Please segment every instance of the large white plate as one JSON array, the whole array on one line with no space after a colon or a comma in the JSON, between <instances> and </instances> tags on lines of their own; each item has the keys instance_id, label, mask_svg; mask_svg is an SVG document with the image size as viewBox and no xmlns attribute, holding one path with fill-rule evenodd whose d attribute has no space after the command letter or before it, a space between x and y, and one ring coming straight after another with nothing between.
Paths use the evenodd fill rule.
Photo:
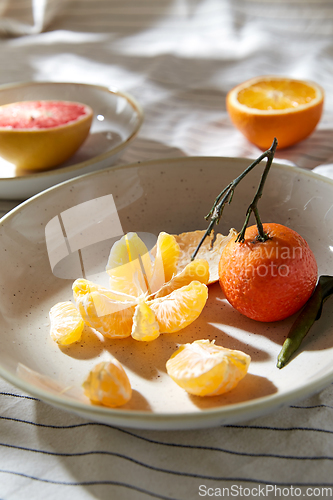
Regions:
<instances>
[{"instance_id":1,"label":"large white plate","mask_svg":"<svg viewBox=\"0 0 333 500\"><path fill-rule=\"evenodd\" d=\"M71 158L56 169L40 172L23 174L22 171L17 171L16 167L0 157L0 198L7 199L23 200L49 187L73 177L110 166L114 163L119 155L128 145L138 132L143 122L143 112L138 102L131 96L114 88L107 88L102 86L76 83L42 82L29 82L16 84L0 86L0 105L27 100L64 100L81 102L90 105L95 113L89 136L81 147Z\"/></svg>"},{"instance_id":2,"label":"large white plate","mask_svg":"<svg viewBox=\"0 0 333 500\"><path fill-rule=\"evenodd\" d=\"M163 230L172 233L206 228L204 217L218 192L249 164L249 160L222 158L180 158L116 167L79 177L43 192L15 209L0 221L0 281L1 299L0 336L0 375L22 389L56 406L91 419L119 426L155 429L178 429L218 425L248 419L265 413L315 392L333 381L333 312L328 305L324 306L324 313L305 339L300 353L282 370L276 369L276 358L293 319L270 324L262 324L243 317L226 302L217 284L210 286L208 303L198 320L178 334L162 335L150 344L129 339L103 341L87 330L82 341L69 347L60 349L49 337L48 311L55 302L72 299L71 288L75 265L51 271L45 239L45 227L50 228L61 213L63 218L72 212L72 237L91 232L91 241L100 239L94 229L100 224L107 238L110 232L104 224L106 210L93 211L102 201L111 214L112 198L116 203L122 230L156 234ZM263 222L275 221L292 227L306 238L317 258L320 274L332 274L333 228L333 182L310 172L277 164L271 169L260 205ZM191 342L200 338L215 339L217 344L246 351L252 358L249 372L235 390L225 395L211 398L190 397L166 375L165 363L179 343ZM93 405L83 396L81 385L91 367L101 359L118 358L128 372L134 391L132 400L122 408L114 409ZM231 205L226 208L219 228L224 234L232 227L240 228L262 171L261 165L245 178L237 188ZM91 246L95 269L87 264L88 273L97 273L104 267L110 246L107 240ZM79 211L63 212L79 205ZM68 276L72 272L72 279L62 279L59 275ZM62 258L59 252L52 257Z\"/></svg>"}]
</instances>

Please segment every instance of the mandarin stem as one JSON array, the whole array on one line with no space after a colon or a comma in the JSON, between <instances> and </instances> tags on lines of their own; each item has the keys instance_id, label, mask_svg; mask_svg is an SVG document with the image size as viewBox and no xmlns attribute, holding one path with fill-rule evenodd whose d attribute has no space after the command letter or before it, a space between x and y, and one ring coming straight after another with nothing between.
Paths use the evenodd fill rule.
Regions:
<instances>
[{"instance_id":1,"label":"mandarin stem","mask_svg":"<svg viewBox=\"0 0 333 500\"><path fill-rule=\"evenodd\" d=\"M225 205L231 203L235 188L246 175L264 159L267 158L267 162L256 194L252 202L247 211L245 223L240 234L243 234L243 238L252 210L256 218L259 234L259 238L263 238L267 239L267 235L265 238L262 225L257 208L257 204L262 194L263 189L270 167L272 163L277 145L277 141L275 137L270 148L262 154L254 161L235 179L225 187L215 199L213 206L209 212L205 217L206 220L211 216L211 221L206 231L191 257L192 262L198 253L206 237L210 235L214 225L220 221Z\"/></svg>"},{"instance_id":2,"label":"mandarin stem","mask_svg":"<svg viewBox=\"0 0 333 500\"><path fill-rule=\"evenodd\" d=\"M251 203L248 208L245 221L241 231L237 236L236 241L241 242L245 242L245 233L249 220L251 213L254 213L258 230L257 240L263 242L267 240L268 236L264 232L263 226L260 218L259 213L257 206L258 202L262 195L264 186L272 163L277 145L277 141L275 137L272 144L269 150L265 151L265 157L267 157L266 165L263 173L256 193Z\"/></svg>"}]
</instances>

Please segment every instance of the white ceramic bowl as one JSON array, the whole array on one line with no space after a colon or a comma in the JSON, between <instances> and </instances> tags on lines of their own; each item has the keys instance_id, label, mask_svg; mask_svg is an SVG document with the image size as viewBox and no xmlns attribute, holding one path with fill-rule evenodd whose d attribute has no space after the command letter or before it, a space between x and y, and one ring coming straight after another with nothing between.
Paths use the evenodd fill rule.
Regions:
<instances>
[{"instance_id":1,"label":"white ceramic bowl","mask_svg":"<svg viewBox=\"0 0 333 500\"><path fill-rule=\"evenodd\" d=\"M56 169L35 173L18 171L15 166L0 158L0 198L22 200L58 183L73 177L110 166L114 163L121 152L125 149L138 133L143 121L143 112L138 102L130 95L117 89L94 85L75 83L41 82L27 82L0 86L0 105L27 100L62 100L82 102L89 105L94 110L94 116L89 136L84 143L72 157Z\"/></svg>"},{"instance_id":2,"label":"white ceramic bowl","mask_svg":"<svg viewBox=\"0 0 333 500\"><path fill-rule=\"evenodd\" d=\"M209 210L218 192L249 165L249 160L222 158L182 158L155 161L108 169L76 178L48 190L22 204L1 220L0 279L1 300L0 335L0 375L22 389L51 404L91 419L119 426L155 429L176 429L202 427L230 423L261 415L314 393L333 381L333 311L327 302L321 319L315 323L296 357L282 370L276 369L276 358L293 319L267 324L255 322L241 315L226 302L218 284L210 286L208 303L198 320L178 334L162 335L150 344L130 339L103 341L87 330L81 342L66 348L60 348L50 339L48 311L56 302L72 299L71 286L80 269L73 270L77 253L73 252L73 266L52 272L47 250L45 232L64 211L71 209L79 216L66 238L89 234L93 258L87 265L91 274L104 268L109 250L109 243L93 231L100 225L106 237L110 236L108 221L114 199L119 218L115 233L133 231L157 234L161 231L173 233L205 228L207 224L203 217ZM305 237L316 256L320 274L332 274L333 253L333 182L310 172L274 163L270 172L259 207L263 222L273 221L288 225ZM165 363L179 343L191 342L201 338L215 339L217 344L247 352L252 358L249 372L234 391L212 398L191 397L166 375ZM117 357L128 373L134 390L132 400L122 408L114 409L93 405L84 397L81 385L91 367L101 360ZM260 165L237 186L231 206L226 206L219 230L225 234L231 226L240 230L263 169ZM52 263L62 258L60 244ZM87 242L76 246L83 248Z\"/></svg>"}]
</instances>

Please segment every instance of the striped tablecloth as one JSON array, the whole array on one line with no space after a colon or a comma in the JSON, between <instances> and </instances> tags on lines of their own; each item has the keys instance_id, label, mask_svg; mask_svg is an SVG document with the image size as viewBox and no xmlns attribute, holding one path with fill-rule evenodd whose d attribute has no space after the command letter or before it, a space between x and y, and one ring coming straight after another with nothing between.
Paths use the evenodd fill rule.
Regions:
<instances>
[{"instance_id":1,"label":"striped tablecloth","mask_svg":"<svg viewBox=\"0 0 333 500\"><path fill-rule=\"evenodd\" d=\"M145 122L137 138L118 160L119 164L148 159L192 155L257 157L259 152L232 127L225 109L225 93L239 82L260 74L278 74L318 81L326 91L325 111L319 126L311 137L290 149L277 153L277 158L333 178L333 2L322 0L0 0L0 84L30 80L72 81L115 86L134 95L144 108ZM333 386L306 400L249 422L210 429L167 432L128 430L88 421L53 408L0 380L0 500L91 499L140 500L152 498L190 500L207 496L287 498L298 496L325 498L333 497ZM19 202L0 200L0 216Z\"/></svg>"}]
</instances>

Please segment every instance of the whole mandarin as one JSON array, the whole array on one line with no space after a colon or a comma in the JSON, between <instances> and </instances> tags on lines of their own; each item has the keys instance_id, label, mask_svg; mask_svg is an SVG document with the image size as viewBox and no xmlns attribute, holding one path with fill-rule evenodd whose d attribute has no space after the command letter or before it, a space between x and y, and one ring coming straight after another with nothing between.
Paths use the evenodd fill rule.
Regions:
<instances>
[{"instance_id":1,"label":"whole mandarin","mask_svg":"<svg viewBox=\"0 0 333 500\"><path fill-rule=\"evenodd\" d=\"M272 223L267 223L262 225L269 238L263 243L257 239L258 231L256 224L246 229L244 242L236 242L234 238L230 241L222 252L219 264L219 281L226 298L233 307L246 316L257 321L270 322L281 320L286 318L297 312L309 299L316 285L318 271L315 257L306 241L295 231L283 225Z\"/></svg>"}]
</instances>

